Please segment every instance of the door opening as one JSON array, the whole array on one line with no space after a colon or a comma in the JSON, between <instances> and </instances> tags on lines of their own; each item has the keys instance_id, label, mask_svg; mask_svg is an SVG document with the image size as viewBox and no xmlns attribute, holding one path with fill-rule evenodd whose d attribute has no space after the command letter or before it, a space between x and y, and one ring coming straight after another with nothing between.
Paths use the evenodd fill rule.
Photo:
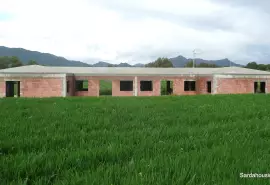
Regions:
<instances>
[{"instance_id":1,"label":"door opening","mask_svg":"<svg viewBox=\"0 0 270 185\"><path fill-rule=\"evenodd\" d=\"M169 95L173 94L173 81L166 80L162 80L161 83L161 95Z\"/></svg>"},{"instance_id":2,"label":"door opening","mask_svg":"<svg viewBox=\"0 0 270 185\"><path fill-rule=\"evenodd\" d=\"M20 81L6 81L6 97L20 97Z\"/></svg>"},{"instance_id":3,"label":"door opening","mask_svg":"<svg viewBox=\"0 0 270 185\"><path fill-rule=\"evenodd\" d=\"M99 83L99 96L112 96L112 81L110 80L100 80Z\"/></svg>"},{"instance_id":4,"label":"door opening","mask_svg":"<svg viewBox=\"0 0 270 185\"><path fill-rule=\"evenodd\" d=\"M212 88L211 81L207 81L207 91L208 93L212 93Z\"/></svg>"},{"instance_id":5,"label":"door opening","mask_svg":"<svg viewBox=\"0 0 270 185\"><path fill-rule=\"evenodd\" d=\"M254 82L254 93L265 93L266 83L264 82Z\"/></svg>"}]
</instances>

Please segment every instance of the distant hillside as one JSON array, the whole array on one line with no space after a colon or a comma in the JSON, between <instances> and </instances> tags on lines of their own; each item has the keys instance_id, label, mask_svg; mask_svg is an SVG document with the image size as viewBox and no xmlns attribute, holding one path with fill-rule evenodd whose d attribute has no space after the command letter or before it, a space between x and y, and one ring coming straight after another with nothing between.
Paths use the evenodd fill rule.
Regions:
<instances>
[{"instance_id":1,"label":"distant hillside","mask_svg":"<svg viewBox=\"0 0 270 185\"><path fill-rule=\"evenodd\" d=\"M213 64L214 64L221 67L230 66L230 64L231 62L231 66L242 66L233 62L228 59L214 60L205 60L197 58L198 59L195 59L196 64L204 63ZM193 59L189 59L184 57L180 55L180 56L173 58L168 59L172 62L172 63L174 67L184 67L187 62L192 60Z\"/></svg>"},{"instance_id":2,"label":"distant hillside","mask_svg":"<svg viewBox=\"0 0 270 185\"><path fill-rule=\"evenodd\" d=\"M117 66L120 67L133 67L133 66L127 63L121 63Z\"/></svg>"},{"instance_id":3,"label":"distant hillside","mask_svg":"<svg viewBox=\"0 0 270 185\"><path fill-rule=\"evenodd\" d=\"M136 67L144 67L144 64L139 63L132 66Z\"/></svg>"},{"instance_id":4,"label":"distant hillside","mask_svg":"<svg viewBox=\"0 0 270 185\"><path fill-rule=\"evenodd\" d=\"M43 53L35 51L32 51L21 48L10 48L2 46L0 46L0 56L14 56L18 57L23 64L27 64L30 60L34 60L39 64L47 66L67 66L88 67L107 67L111 65L110 63L104 62L101 61L93 65L81 62L80 61L68 60L63 57L56 56L48 53ZM131 65L127 63L121 63L119 64L112 64L114 65L112 66L121 67L142 67L145 65L143 64L139 64Z\"/></svg>"},{"instance_id":5,"label":"distant hillside","mask_svg":"<svg viewBox=\"0 0 270 185\"><path fill-rule=\"evenodd\" d=\"M144 67L144 64L140 64L140 63L133 65L127 63L113 64L109 64L111 63L101 61L97 63L92 65L78 61L70 60L68 60L63 57L56 56L48 53L43 53L35 51L32 51L20 48L10 48L2 46L0 46L0 56L16 56L24 63L22 64L26 64L31 60L35 60L39 64L49 66L68 66L89 67L106 67L110 66L119 67ZM218 60L210 60L196 59L196 63L198 64L203 63L216 64L216 65L221 67L230 65L230 60L226 59ZM168 59L172 62L172 63L174 67L184 67L186 63L193 59L188 59L180 55L180 56L173 58ZM233 66L241 66L241 65L231 62L232 67Z\"/></svg>"},{"instance_id":6,"label":"distant hillside","mask_svg":"<svg viewBox=\"0 0 270 185\"><path fill-rule=\"evenodd\" d=\"M2 46L0 46L0 56L16 56L21 60L23 64L25 64L30 60L34 60L38 62L38 63L42 65L53 66L77 66L84 67L91 66L87 64L82 62L70 60L64 59L66 58L56 56L51 54L38 52L36 51L31 51L20 48L9 48Z\"/></svg>"},{"instance_id":7,"label":"distant hillside","mask_svg":"<svg viewBox=\"0 0 270 185\"><path fill-rule=\"evenodd\" d=\"M101 61L97 63L92 65L92 67L108 67L109 64L110 66L110 63L105 62L101 62Z\"/></svg>"}]
</instances>

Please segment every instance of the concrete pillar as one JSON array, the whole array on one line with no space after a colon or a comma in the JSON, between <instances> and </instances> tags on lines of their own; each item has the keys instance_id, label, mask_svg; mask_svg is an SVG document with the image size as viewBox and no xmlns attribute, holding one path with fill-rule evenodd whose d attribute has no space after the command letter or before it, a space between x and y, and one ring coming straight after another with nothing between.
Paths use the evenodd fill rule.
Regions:
<instances>
[{"instance_id":1,"label":"concrete pillar","mask_svg":"<svg viewBox=\"0 0 270 185\"><path fill-rule=\"evenodd\" d=\"M63 78L62 85L63 89L62 87L62 96L65 97L67 96L67 84L66 86L67 82L67 79L66 74Z\"/></svg>"},{"instance_id":2,"label":"concrete pillar","mask_svg":"<svg viewBox=\"0 0 270 185\"><path fill-rule=\"evenodd\" d=\"M134 81L134 96L138 96L138 84L137 81L138 83L137 77L138 76L135 76Z\"/></svg>"},{"instance_id":3,"label":"concrete pillar","mask_svg":"<svg viewBox=\"0 0 270 185\"><path fill-rule=\"evenodd\" d=\"M216 76L217 75L213 75L213 79L212 83L213 81L212 86L212 94L217 94L217 80L218 80Z\"/></svg>"},{"instance_id":4,"label":"concrete pillar","mask_svg":"<svg viewBox=\"0 0 270 185\"><path fill-rule=\"evenodd\" d=\"M268 89L267 86L268 88L268 83L269 79L266 79L265 82L265 94L268 94Z\"/></svg>"}]
</instances>

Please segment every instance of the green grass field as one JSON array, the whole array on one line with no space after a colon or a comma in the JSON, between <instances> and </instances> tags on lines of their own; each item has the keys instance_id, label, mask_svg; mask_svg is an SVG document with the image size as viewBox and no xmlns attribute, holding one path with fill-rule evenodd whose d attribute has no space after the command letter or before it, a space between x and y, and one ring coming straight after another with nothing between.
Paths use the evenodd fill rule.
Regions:
<instances>
[{"instance_id":1,"label":"green grass field","mask_svg":"<svg viewBox=\"0 0 270 185\"><path fill-rule=\"evenodd\" d=\"M0 99L0 185L18 185L35 184L42 185L51 184L62 185L66 184L91 185L179 185L183 184L194 185L211 185L268 184L270 179L240 179L239 173L269 173L270 145L270 96L264 95L227 95L205 96L192 96L139 97L61 98L37 99L12 98Z\"/></svg>"}]
</instances>

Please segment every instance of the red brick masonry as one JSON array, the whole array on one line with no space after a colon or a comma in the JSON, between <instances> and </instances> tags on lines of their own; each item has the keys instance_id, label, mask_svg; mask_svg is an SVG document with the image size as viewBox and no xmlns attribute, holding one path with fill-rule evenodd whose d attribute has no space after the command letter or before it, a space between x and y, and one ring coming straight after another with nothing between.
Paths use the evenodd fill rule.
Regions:
<instances>
[{"instance_id":1,"label":"red brick masonry","mask_svg":"<svg viewBox=\"0 0 270 185\"><path fill-rule=\"evenodd\" d=\"M71 75L66 77L45 77L47 78L39 77L0 77L0 97L5 97L5 81L20 81L20 97L59 97L67 95L68 96L99 96L99 86L100 80L112 80L112 96L134 96L136 87L135 82L135 76L73 76ZM238 77L230 78L215 77L209 76L204 77L184 76L167 77L165 76L137 76L137 96L160 96L161 80L169 80L173 82L173 94L178 95L184 95L207 94L207 81L212 81L212 94L241 94L254 93L254 82L258 81L262 81L266 82L266 93L268 93L270 89L270 78L259 79L255 77L243 78ZM88 80L88 91L75 91L75 80ZM120 81L131 80L133 81L133 91L120 91ZM153 91L140 91L140 81L147 80L153 81ZM196 91L184 91L184 81L191 81L189 80L196 81ZM66 81L69 81L69 91L67 94L65 87Z\"/></svg>"},{"instance_id":2,"label":"red brick masonry","mask_svg":"<svg viewBox=\"0 0 270 185\"><path fill-rule=\"evenodd\" d=\"M239 79L231 78L221 79L223 78L219 79L218 78L217 83L216 94L245 94L254 93L254 82L258 81L262 82L266 82L266 91L268 94L268 90L270 90L270 80L268 79L257 79L251 78Z\"/></svg>"},{"instance_id":3,"label":"red brick masonry","mask_svg":"<svg viewBox=\"0 0 270 185\"><path fill-rule=\"evenodd\" d=\"M60 97L62 96L62 92L63 86L62 88L63 82L62 84L63 80L62 78L17 78L12 78L12 81L16 81L14 80L20 81L20 96L23 97ZM4 78L0 78L0 97L4 97L5 95L5 81L9 81L9 79L4 80Z\"/></svg>"}]
</instances>

